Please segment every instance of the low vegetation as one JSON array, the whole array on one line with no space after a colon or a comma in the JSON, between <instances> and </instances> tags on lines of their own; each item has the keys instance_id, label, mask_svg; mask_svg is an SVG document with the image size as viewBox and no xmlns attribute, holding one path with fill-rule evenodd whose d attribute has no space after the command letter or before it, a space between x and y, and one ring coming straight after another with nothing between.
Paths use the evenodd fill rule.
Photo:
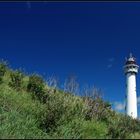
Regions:
<instances>
[{"instance_id":1,"label":"low vegetation","mask_svg":"<svg viewBox=\"0 0 140 140\"><path fill-rule=\"evenodd\" d=\"M66 90L62 90L58 88L55 84L51 87L49 83L43 79L40 75L36 74L28 75L19 70L12 70L5 61L1 61L0 66L0 131L0 138L8 138L24 139L28 138L35 139L48 139L52 138L73 139L81 139L112 138L140 138L140 121L116 112L112 110L110 103L103 100L101 94L100 90L96 89L86 89L85 93L91 93L89 94L83 94L83 96L76 96L72 91L76 93L77 89L77 83L74 79L66 84ZM54 79L52 83L56 83Z\"/></svg>"}]
</instances>

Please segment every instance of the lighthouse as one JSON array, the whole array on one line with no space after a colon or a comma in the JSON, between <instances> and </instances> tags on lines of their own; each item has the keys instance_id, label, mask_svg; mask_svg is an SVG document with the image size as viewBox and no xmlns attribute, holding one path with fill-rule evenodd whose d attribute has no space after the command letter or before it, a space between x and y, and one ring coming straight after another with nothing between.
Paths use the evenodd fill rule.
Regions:
<instances>
[{"instance_id":1,"label":"lighthouse","mask_svg":"<svg viewBox=\"0 0 140 140\"><path fill-rule=\"evenodd\" d=\"M126 114L130 116L135 119L137 118L137 100L136 85L136 74L137 76L139 66L137 65L136 60L132 55L131 53L129 57L130 58L126 58L126 62L124 68L124 72L126 76Z\"/></svg>"}]
</instances>

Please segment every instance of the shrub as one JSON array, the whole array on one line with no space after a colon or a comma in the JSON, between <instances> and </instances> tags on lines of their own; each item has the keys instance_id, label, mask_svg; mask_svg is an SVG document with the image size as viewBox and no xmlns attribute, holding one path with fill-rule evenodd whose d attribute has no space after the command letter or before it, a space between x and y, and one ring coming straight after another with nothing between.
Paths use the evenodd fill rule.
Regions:
<instances>
[{"instance_id":1,"label":"shrub","mask_svg":"<svg viewBox=\"0 0 140 140\"><path fill-rule=\"evenodd\" d=\"M108 117L109 113L111 110L111 105L107 102L103 101L103 100L104 99L100 98L93 99L89 97L85 97L84 100L86 107L87 105L87 111L86 109L85 116L86 120L91 120L92 118L103 121L107 121L106 120Z\"/></svg>"},{"instance_id":2,"label":"shrub","mask_svg":"<svg viewBox=\"0 0 140 140\"><path fill-rule=\"evenodd\" d=\"M51 93L48 98L48 100L46 104L47 112L48 115L46 117L42 122L43 123L39 126L43 129L45 129L43 130L47 132L47 133L51 131L52 132L54 132L59 124L58 123L60 120L62 116L66 110L66 106L65 108L63 104L64 104L64 103L62 98L56 94L53 96ZM57 95L57 100L56 98Z\"/></svg>"},{"instance_id":3,"label":"shrub","mask_svg":"<svg viewBox=\"0 0 140 140\"><path fill-rule=\"evenodd\" d=\"M27 91L33 93L33 97L35 98L36 97L41 101L45 103L46 101L47 96L47 92L44 91L44 87L45 87L44 81L41 76L37 75L38 74L34 74L29 77L29 81L27 87Z\"/></svg>"},{"instance_id":4,"label":"shrub","mask_svg":"<svg viewBox=\"0 0 140 140\"><path fill-rule=\"evenodd\" d=\"M120 114L114 114L114 116L110 116L108 120L108 130L109 128L108 135L112 138L127 138L131 137L131 134L134 133L132 134L140 132L140 121L138 120L132 119L131 117L122 115Z\"/></svg>"},{"instance_id":5,"label":"shrub","mask_svg":"<svg viewBox=\"0 0 140 140\"><path fill-rule=\"evenodd\" d=\"M41 125L42 128L48 133L52 132L56 132L58 127L63 124L65 124L69 123L74 119L77 117L80 118L84 118L83 108L82 99L81 101L78 97L74 97L70 95L68 95L64 93L58 93L58 92L54 94L49 94L49 95L48 99L46 103L47 113L48 114Z\"/></svg>"},{"instance_id":6,"label":"shrub","mask_svg":"<svg viewBox=\"0 0 140 140\"><path fill-rule=\"evenodd\" d=\"M2 83L3 77L5 75L8 65L9 64L5 61L1 60L0 63L0 83Z\"/></svg>"},{"instance_id":7,"label":"shrub","mask_svg":"<svg viewBox=\"0 0 140 140\"><path fill-rule=\"evenodd\" d=\"M15 89L20 90L22 86L23 79L24 75L20 70L16 70L15 72L11 72L10 75L11 81L9 82L9 86L10 86Z\"/></svg>"}]
</instances>

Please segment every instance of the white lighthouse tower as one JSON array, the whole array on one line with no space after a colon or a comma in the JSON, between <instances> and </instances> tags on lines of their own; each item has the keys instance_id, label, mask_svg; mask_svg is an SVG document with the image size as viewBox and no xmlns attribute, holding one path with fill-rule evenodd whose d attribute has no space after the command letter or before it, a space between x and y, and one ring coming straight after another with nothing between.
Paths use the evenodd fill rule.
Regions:
<instances>
[{"instance_id":1,"label":"white lighthouse tower","mask_svg":"<svg viewBox=\"0 0 140 140\"><path fill-rule=\"evenodd\" d=\"M126 62L124 67L124 71L126 76L126 114L130 116L135 119L136 117L137 119L137 101L136 86L136 74L138 73L138 69L139 67L136 63L136 61L134 57L133 57L131 53L128 59L126 57Z\"/></svg>"}]
</instances>

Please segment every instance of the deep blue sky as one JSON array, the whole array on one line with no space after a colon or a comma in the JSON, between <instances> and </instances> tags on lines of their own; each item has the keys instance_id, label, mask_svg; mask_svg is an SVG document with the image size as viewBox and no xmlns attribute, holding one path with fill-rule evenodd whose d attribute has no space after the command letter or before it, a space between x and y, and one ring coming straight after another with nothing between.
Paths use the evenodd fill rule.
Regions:
<instances>
[{"instance_id":1,"label":"deep blue sky","mask_svg":"<svg viewBox=\"0 0 140 140\"><path fill-rule=\"evenodd\" d=\"M8 60L13 68L23 67L28 73L37 72L43 75L51 75L53 74L59 77L61 83L63 83L66 77L71 74L75 74L78 78L81 87L85 84L90 84L102 89L105 100L112 102L123 102L125 94L125 76L122 68L125 62L125 58L131 51L137 59L137 60L140 65L140 3L136 3L128 2L124 3L114 2L86 2L57 2L39 2L27 2L8 2L4 3L0 2L0 58ZM140 94L140 77L138 74L137 79L137 90L139 96Z\"/></svg>"}]
</instances>

